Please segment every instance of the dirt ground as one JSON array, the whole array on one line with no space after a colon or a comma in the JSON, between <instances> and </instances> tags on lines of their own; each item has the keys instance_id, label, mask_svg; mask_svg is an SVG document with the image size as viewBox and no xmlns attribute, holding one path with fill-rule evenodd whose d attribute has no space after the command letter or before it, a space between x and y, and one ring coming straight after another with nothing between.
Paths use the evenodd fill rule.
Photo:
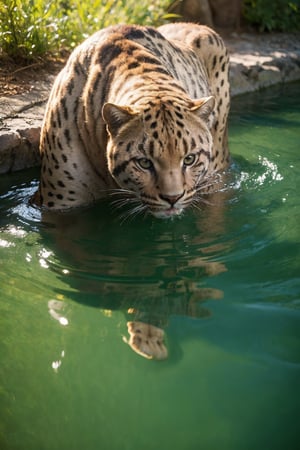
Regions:
<instances>
[{"instance_id":1,"label":"dirt ground","mask_svg":"<svg viewBox=\"0 0 300 450\"><path fill-rule=\"evenodd\" d=\"M8 97L13 95L25 93L31 90L33 82L37 82L41 80L45 80L51 74L56 75L63 65L67 57L58 59L51 58L45 59L41 59L31 62L21 61L17 63L11 59L6 57L0 57L0 97L3 96Z\"/></svg>"}]
</instances>

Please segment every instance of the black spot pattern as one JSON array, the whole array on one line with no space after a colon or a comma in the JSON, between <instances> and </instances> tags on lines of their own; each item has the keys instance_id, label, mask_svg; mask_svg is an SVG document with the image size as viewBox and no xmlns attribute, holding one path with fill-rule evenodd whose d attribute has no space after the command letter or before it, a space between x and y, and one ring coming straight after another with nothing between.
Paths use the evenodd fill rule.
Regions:
<instances>
[{"instance_id":1,"label":"black spot pattern","mask_svg":"<svg viewBox=\"0 0 300 450\"><path fill-rule=\"evenodd\" d=\"M139 167L135 160L142 155L155 162L161 156L172 158L182 152L182 157L192 151L198 157L190 169L186 164L184 170L185 174L192 170L205 175L208 169L219 170L224 162L229 160L226 133L229 104L228 73L228 53L221 39L215 32L187 23L177 35L184 38L184 27L194 30L189 38L189 46L186 50L167 40L160 32L150 27L118 26L99 32L103 37L107 32L107 38L92 41L92 45L81 50L67 66L67 77L61 77L52 90L53 107L48 108L49 118L45 123L41 141L42 161L40 196L49 208L67 207L69 203L80 202L80 196L97 199L97 192L90 192L92 186L112 184L112 176L121 179L123 184L138 191L146 203L154 207L158 201L155 193L149 194ZM107 141L106 125L101 114L103 104L108 101L139 108L144 111L141 122L147 131L142 133L136 120L136 129L127 128L121 119L115 131L118 140L111 153L105 153ZM208 126L190 127L185 119L192 100L213 94L216 99L214 109L209 118L210 136ZM159 176L153 163L153 170L149 170L147 177L156 181L152 189L159 188ZM193 187L185 187L187 193L193 196Z\"/></svg>"}]
</instances>

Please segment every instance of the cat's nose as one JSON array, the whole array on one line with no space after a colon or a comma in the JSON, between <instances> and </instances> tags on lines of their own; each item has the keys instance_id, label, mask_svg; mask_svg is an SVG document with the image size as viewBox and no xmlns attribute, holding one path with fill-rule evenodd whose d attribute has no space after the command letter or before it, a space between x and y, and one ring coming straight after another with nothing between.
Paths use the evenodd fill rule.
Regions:
<instances>
[{"instance_id":1,"label":"cat's nose","mask_svg":"<svg viewBox=\"0 0 300 450\"><path fill-rule=\"evenodd\" d=\"M161 194L159 195L161 199L166 201L172 206L174 206L178 200L179 200L184 196L184 192L180 193L182 194L175 195L171 195Z\"/></svg>"}]
</instances>

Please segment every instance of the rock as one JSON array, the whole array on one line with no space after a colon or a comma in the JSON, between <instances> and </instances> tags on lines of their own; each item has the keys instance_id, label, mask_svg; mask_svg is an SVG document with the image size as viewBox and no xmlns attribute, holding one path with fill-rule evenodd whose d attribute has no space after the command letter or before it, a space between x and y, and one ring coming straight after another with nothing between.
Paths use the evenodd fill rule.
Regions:
<instances>
[{"instance_id":1,"label":"rock","mask_svg":"<svg viewBox=\"0 0 300 450\"><path fill-rule=\"evenodd\" d=\"M184 21L190 21L210 26L210 27L227 28L239 28L242 4L242 0L178 0L173 2L169 8L169 11L180 15Z\"/></svg>"},{"instance_id":2,"label":"rock","mask_svg":"<svg viewBox=\"0 0 300 450\"><path fill-rule=\"evenodd\" d=\"M221 29L229 28L233 28L238 29L240 25L241 12L242 6L242 0L210 0L210 5L212 13L213 19L213 23L214 27L223 28Z\"/></svg>"},{"instance_id":3,"label":"rock","mask_svg":"<svg viewBox=\"0 0 300 450\"><path fill-rule=\"evenodd\" d=\"M268 87L275 84L295 81L300 79L300 40L291 35L274 34L272 35L255 35L243 34L238 41L237 37L225 40L230 51L230 72L231 94L233 96L238 95Z\"/></svg>"},{"instance_id":4,"label":"rock","mask_svg":"<svg viewBox=\"0 0 300 450\"><path fill-rule=\"evenodd\" d=\"M0 174L19 170L36 166L40 161L39 150L38 152L39 143L40 127L32 128L25 129L0 131Z\"/></svg>"},{"instance_id":5,"label":"rock","mask_svg":"<svg viewBox=\"0 0 300 450\"><path fill-rule=\"evenodd\" d=\"M49 75L48 81L35 84L30 91L23 94L6 97L0 97L0 174L32 167L38 165L40 161L39 150L39 140L41 125L47 100L54 77Z\"/></svg>"},{"instance_id":6,"label":"rock","mask_svg":"<svg viewBox=\"0 0 300 450\"><path fill-rule=\"evenodd\" d=\"M188 21L196 22L213 27L213 21L212 12L209 0L184 0L182 1L176 1L170 6L169 11L173 13L179 14L183 20Z\"/></svg>"}]
</instances>

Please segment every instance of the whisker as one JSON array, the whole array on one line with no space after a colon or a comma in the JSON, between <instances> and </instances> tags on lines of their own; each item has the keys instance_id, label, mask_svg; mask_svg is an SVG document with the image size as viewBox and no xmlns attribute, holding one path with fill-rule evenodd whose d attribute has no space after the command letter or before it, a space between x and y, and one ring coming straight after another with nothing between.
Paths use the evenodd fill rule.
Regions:
<instances>
[{"instance_id":1,"label":"whisker","mask_svg":"<svg viewBox=\"0 0 300 450\"><path fill-rule=\"evenodd\" d=\"M190 208L194 210L196 210L200 212L203 212L203 206L206 205L211 206L214 204L201 196L196 196L192 201L190 204Z\"/></svg>"},{"instance_id":2,"label":"whisker","mask_svg":"<svg viewBox=\"0 0 300 450\"><path fill-rule=\"evenodd\" d=\"M126 223L124 222L129 220L131 221L137 216L140 214L145 213L146 215L147 211L147 206L142 204L140 204L131 209L126 211L122 214L120 215L121 223L122 224Z\"/></svg>"},{"instance_id":3,"label":"whisker","mask_svg":"<svg viewBox=\"0 0 300 450\"><path fill-rule=\"evenodd\" d=\"M110 202L112 206L116 209L120 209L124 207L127 207L131 205L135 206L140 204L140 200L136 195L135 193L127 189L121 188L116 188L118 189L113 189L108 192L109 196L114 197L119 197Z\"/></svg>"},{"instance_id":4,"label":"whisker","mask_svg":"<svg viewBox=\"0 0 300 450\"><path fill-rule=\"evenodd\" d=\"M113 208L119 210L125 208L125 211L118 215L121 221L120 223L123 224L125 221L132 220L139 214L146 214L148 209L146 205L144 205L139 197L134 192L127 189L121 188L115 188L117 189L112 189L107 193L114 199L110 202Z\"/></svg>"},{"instance_id":5,"label":"whisker","mask_svg":"<svg viewBox=\"0 0 300 450\"><path fill-rule=\"evenodd\" d=\"M200 181L199 182L199 179L197 185L196 183L196 188L197 192L204 190L206 190L212 187L214 187L219 184L221 179L220 174L213 174L204 180ZM218 191L215 189L211 190L209 190L209 193L212 193Z\"/></svg>"},{"instance_id":6,"label":"whisker","mask_svg":"<svg viewBox=\"0 0 300 450\"><path fill-rule=\"evenodd\" d=\"M140 203L140 201L136 198L120 198L122 199L117 199L111 202L110 202L112 206L116 207L117 209L121 208L125 206L129 206L127 205L132 204L134 205Z\"/></svg>"},{"instance_id":7,"label":"whisker","mask_svg":"<svg viewBox=\"0 0 300 450\"><path fill-rule=\"evenodd\" d=\"M207 196L211 196L209 195L215 193L219 190L216 187L216 182L217 182L219 178L216 174L198 184L196 187L196 193L191 203L191 205L194 209L201 210L201 204L204 205L212 206L214 203L207 198L204 197Z\"/></svg>"},{"instance_id":8,"label":"whisker","mask_svg":"<svg viewBox=\"0 0 300 450\"><path fill-rule=\"evenodd\" d=\"M213 202L212 202L207 199L203 198L203 196L201 195L197 196L196 195L194 200L197 204L201 203L207 205L213 205Z\"/></svg>"},{"instance_id":9,"label":"whisker","mask_svg":"<svg viewBox=\"0 0 300 450\"><path fill-rule=\"evenodd\" d=\"M132 191L127 189L119 188L115 189L112 189L107 191L107 192L109 196L126 196L126 198L130 197L131 198L136 198L136 194Z\"/></svg>"},{"instance_id":10,"label":"whisker","mask_svg":"<svg viewBox=\"0 0 300 450\"><path fill-rule=\"evenodd\" d=\"M212 180L211 182L205 181L207 182L204 182L196 186L196 188L197 192L207 189L215 185L215 184Z\"/></svg>"},{"instance_id":11,"label":"whisker","mask_svg":"<svg viewBox=\"0 0 300 450\"><path fill-rule=\"evenodd\" d=\"M194 202L194 200L190 205L191 208L198 211L202 212L203 211L201 207L198 202Z\"/></svg>"}]
</instances>

